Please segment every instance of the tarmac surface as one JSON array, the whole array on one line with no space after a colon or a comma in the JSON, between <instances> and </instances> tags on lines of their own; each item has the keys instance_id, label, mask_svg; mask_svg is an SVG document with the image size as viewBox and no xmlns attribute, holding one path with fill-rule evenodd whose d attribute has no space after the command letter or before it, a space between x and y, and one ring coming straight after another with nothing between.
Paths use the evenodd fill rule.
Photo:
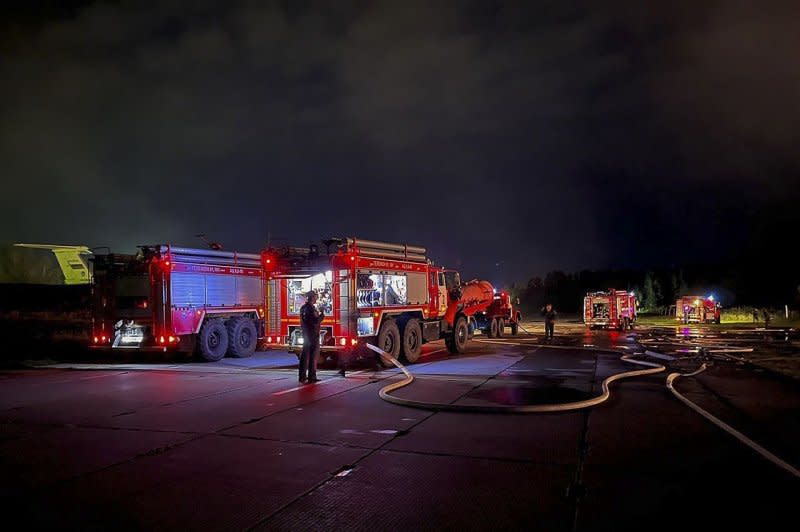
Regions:
<instances>
[{"instance_id":1,"label":"tarmac surface","mask_svg":"<svg viewBox=\"0 0 800 532\"><path fill-rule=\"evenodd\" d=\"M609 401L590 409L554 414L490 414L437 412L394 405L379 399L378 390L401 377L398 369L375 371L367 364L340 378L333 369L320 369L321 382L311 385L298 384L295 355L268 350L248 359L224 359L220 362L69 363L38 369L0 371L0 494L4 511L29 528L68 529L337 530L475 530L498 529L580 530L681 529L698 526L773 529L795 521L800 479L773 464L677 400L665 387L667 372L613 383ZM711 365L705 373L677 380L678 391L795 467L800 466L800 383L729 358L708 358L709 339L700 327L688 334L658 330L623 333L563 328L551 346L535 334L491 339L475 336L464 356L449 356L441 341L426 345L422 361L409 367L417 380L393 394L425 401L474 405L518 405L569 402L599 395L603 378L636 368L619 359L622 354L651 353L641 359L668 365L670 371L688 372L700 367L702 354Z\"/></svg>"}]
</instances>

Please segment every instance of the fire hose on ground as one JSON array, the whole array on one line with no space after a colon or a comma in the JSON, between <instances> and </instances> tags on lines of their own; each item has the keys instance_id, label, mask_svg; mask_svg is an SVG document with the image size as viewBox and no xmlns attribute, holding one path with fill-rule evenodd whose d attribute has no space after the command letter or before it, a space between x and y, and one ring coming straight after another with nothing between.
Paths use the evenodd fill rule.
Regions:
<instances>
[{"instance_id":1,"label":"fire hose on ground","mask_svg":"<svg viewBox=\"0 0 800 532\"><path fill-rule=\"evenodd\" d=\"M379 392L381 399L394 404L414 408L438 411L479 413L549 413L573 411L593 407L605 402L610 398L609 385L613 382L627 378L659 373L667 369L664 365L633 359L630 354L619 357L621 361L650 367L646 369L636 370L611 375L602 381L602 393L598 396L584 400L565 403L538 405L504 406L498 405L470 405L427 402L393 396L391 392L407 386L414 382L414 377L402 363L392 356L376 346L367 343L367 347L380 356L391 361L405 376L403 380L383 387ZM732 427L703 409L678 392L672 384L681 377L694 377L707 369L708 365L704 363L696 371L684 374L676 372L669 374L666 381L666 386L677 399L712 423L737 439L769 461L796 477L800 477L800 471L775 455ZM607 351L601 349L592 350Z\"/></svg>"},{"instance_id":2,"label":"fire hose on ground","mask_svg":"<svg viewBox=\"0 0 800 532\"><path fill-rule=\"evenodd\" d=\"M609 384L615 381L627 378L658 373L666 370L666 366L633 359L627 355L620 357L623 361L648 367L648 369L635 370L611 375L602 381L602 393L598 396L584 400L565 403L538 405L505 406L497 405L469 405L445 403L434 403L393 396L391 392L410 385L414 380L414 376L395 358L376 346L367 343L367 347L379 355L391 361L406 376L403 380L387 385L380 390L379 395L385 401L404 406L415 408L440 411L482 413L540 413L572 411L596 406L608 400L610 396Z\"/></svg>"},{"instance_id":3,"label":"fire hose on ground","mask_svg":"<svg viewBox=\"0 0 800 532\"><path fill-rule=\"evenodd\" d=\"M691 373L683 374L675 372L668 375L666 385L673 395L687 406L721 429L738 439L741 442L774 464L796 477L800 477L800 471L775 455L749 438L729 425L720 420L688 399L675 389L673 383L681 377L691 377L700 374L708 368L704 362L699 369Z\"/></svg>"}]
</instances>

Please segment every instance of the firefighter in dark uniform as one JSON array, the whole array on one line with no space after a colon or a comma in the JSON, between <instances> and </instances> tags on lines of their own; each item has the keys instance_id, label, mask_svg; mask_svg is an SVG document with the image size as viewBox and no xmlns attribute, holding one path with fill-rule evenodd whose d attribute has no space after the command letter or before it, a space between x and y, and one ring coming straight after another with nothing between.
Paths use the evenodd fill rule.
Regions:
<instances>
[{"instance_id":1,"label":"firefighter in dark uniform","mask_svg":"<svg viewBox=\"0 0 800 532\"><path fill-rule=\"evenodd\" d=\"M304 382L313 383L319 380L316 375L317 361L320 351L319 335L320 331L320 324L324 317L324 313L318 310L315 306L319 295L313 290L308 292L306 303L300 308L300 315L303 337L303 348L301 354L299 365L299 381Z\"/></svg>"},{"instance_id":2,"label":"firefighter in dark uniform","mask_svg":"<svg viewBox=\"0 0 800 532\"><path fill-rule=\"evenodd\" d=\"M553 339L554 333L554 324L557 314L557 313L554 309L552 304L548 303L542 310L542 314L545 319L545 339Z\"/></svg>"}]
</instances>

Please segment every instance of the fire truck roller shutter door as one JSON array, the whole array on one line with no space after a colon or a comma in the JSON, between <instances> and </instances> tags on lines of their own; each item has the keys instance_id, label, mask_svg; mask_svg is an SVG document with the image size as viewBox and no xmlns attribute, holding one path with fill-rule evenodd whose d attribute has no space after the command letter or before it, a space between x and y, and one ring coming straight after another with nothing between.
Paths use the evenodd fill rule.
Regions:
<instances>
[{"instance_id":1,"label":"fire truck roller shutter door","mask_svg":"<svg viewBox=\"0 0 800 532\"><path fill-rule=\"evenodd\" d=\"M236 300L238 305L246 305L259 306L262 304L263 290L262 280L258 277L236 276Z\"/></svg>"},{"instance_id":2,"label":"fire truck roller shutter door","mask_svg":"<svg viewBox=\"0 0 800 532\"><path fill-rule=\"evenodd\" d=\"M415 305L428 304L428 291L426 283L427 281L425 273L409 272L407 275L407 300L409 305Z\"/></svg>"},{"instance_id":3,"label":"fire truck roller shutter door","mask_svg":"<svg viewBox=\"0 0 800 532\"><path fill-rule=\"evenodd\" d=\"M234 276L212 275L206 275L206 290L207 304L214 307L227 306L231 306L236 305L236 281Z\"/></svg>"}]
</instances>

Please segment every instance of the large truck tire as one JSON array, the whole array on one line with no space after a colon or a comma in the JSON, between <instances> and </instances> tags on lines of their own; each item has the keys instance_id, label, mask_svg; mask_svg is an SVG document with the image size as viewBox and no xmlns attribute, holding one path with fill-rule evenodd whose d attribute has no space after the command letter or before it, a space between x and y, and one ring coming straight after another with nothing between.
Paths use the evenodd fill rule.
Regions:
<instances>
[{"instance_id":1,"label":"large truck tire","mask_svg":"<svg viewBox=\"0 0 800 532\"><path fill-rule=\"evenodd\" d=\"M493 338L497 336L498 336L497 322L498 321L492 318L489 323L489 327L487 329L487 337L489 338Z\"/></svg>"},{"instance_id":2,"label":"large truck tire","mask_svg":"<svg viewBox=\"0 0 800 532\"><path fill-rule=\"evenodd\" d=\"M504 336L505 320L502 318L498 318L497 321L497 337L500 338Z\"/></svg>"},{"instance_id":3,"label":"large truck tire","mask_svg":"<svg viewBox=\"0 0 800 532\"><path fill-rule=\"evenodd\" d=\"M221 360L227 352L229 340L227 331L221 320L217 319L212 319L205 322L200 330L198 340L198 347L200 355L207 361L214 362Z\"/></svg>"},{"instance_id":4,"label":"large truck tire","mask_svg":"<svg viewBox=\"0 0 800 532\"><path fill-rule=\"evenodd\" d=\"M256 350L257 342L257 331L255 325L251 319L243 317L228 319L226 326L229 342L227 353L231 357L244 358L252 356Z\"/></svg>"},{"instance_id":5,"label":"large truck tire","mask_svg":"<svg viewBox=\"0 0 800 532\"><path fill-rule=\"evenodd\" d=\"M510 324L511 332L512 336L516 336L518 333L518 329L519 325L518 322L515 321Z\"/></svg>"},{"instance_id":6,"label":"large truck tire","mask_svg":"<svg viewBox=\"0 0 800 532\"><path fill-rule=\"evenodd\" d=\"M465 352L468 338L468 332L467 321L464 316L459 316L455 321L452 333L446 339L446 345L451 354L460 354Z\"/></svg>"},{"instance_id":7,"label":"large truck tire","mask_svg":"<svg viewBox=\"0 0 800 532\"><path fill-rule=\"evenodd\" d=\"M401 353L407 362L414 363L418 360L421 354L422 340L422 330L418 319L413 318L408 320L403 330L401 347L402 347Z\"/></svg>"},{"instance_id":8,"label":"large truck tire","mask_svg":"<svg viewBox=\"0 0 800 532\"><path fill-rule=\"evenodd\" d=\"M400 353L401 339L399 329L394 319L387 319L382 323L377 340L379 348L397 359ZM379 363L384 367L388 368L393 366L392 362L388 360L384 360L383 356L378 355Z\"/></svg>"}]
</instances>

